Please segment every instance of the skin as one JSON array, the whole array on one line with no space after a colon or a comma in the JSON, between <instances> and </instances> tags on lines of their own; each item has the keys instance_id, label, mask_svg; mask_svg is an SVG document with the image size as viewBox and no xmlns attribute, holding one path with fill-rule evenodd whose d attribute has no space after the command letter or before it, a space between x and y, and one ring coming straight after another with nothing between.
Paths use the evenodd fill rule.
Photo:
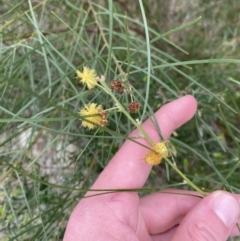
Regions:
<instances>
[{"instance_id":1,"label":"skin","mask_svg":"<svg viewBox=\"0 0 240 241\"><path fill-rule=\"evenodd\" d=\"M71 215L65 232L64 241L86 240L133 241L141 240L146 241L169 240L173 241L178 240L200 240L217 241L226 240L231 235L240 235L236 225L236 221L240 223L238 218L240 213L240 196L222 191L214 192L203 198L195 192L168 189L163 193L155 193L139 199L138 193L130 192L120 192L96 196L82 199L76 206ZM151 170L152 166L144 162L143 158L148 151L147 149L133 142L127 140L99 176L93 185L92 189L119 189L142 188L146 181ZM187 95L169 103L160 108L155 114L155 116L159 123L164 139L168 139L172 132L192 118L196 111L197 107L197 102L192 96ZM142 126L154 142L159 142L159 137L155 128L151 121L147 120ZM226 202L221 206L225 211L227 217L221 215L216 211L219 206L219 200L222 204L224 199ZM138 130L131 132L131 136L139 136ZM150 146L143 138L139 141L145 145ZM97 192L87 192L86 196L97 194Z\"/></svg>"}]
</instances>

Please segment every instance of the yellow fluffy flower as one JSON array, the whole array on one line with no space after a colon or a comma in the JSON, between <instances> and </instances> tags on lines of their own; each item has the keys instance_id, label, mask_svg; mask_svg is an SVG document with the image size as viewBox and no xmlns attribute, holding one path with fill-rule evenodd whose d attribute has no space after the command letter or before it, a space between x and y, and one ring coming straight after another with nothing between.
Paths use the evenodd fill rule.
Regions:
<instances>
[{"instance_id":1,"label":"yellow fluffy flower","mask_svg":"<svg viewBox=\"0 0 240 241\"><path fill-rule=\"evenodd\" d=\"M94 69L91 69L87 67L83 67L83 71L82 72L78 70L76 72L78 78L80 78L80 80L82 83L87 85L88 89L90 89L94 88L97 84L97 77L96 73Z\"/></svg>"},{"instance_id":2,"label":"yellow fluffy flower","mask_svg":"<svg viewBox=\"0 0 240 241\"><path fill-rule=\"evenodd\" d=\"M102 126L106 125L107 121L107 119L106 112L102 109L101 105L96 106L98 105L95 103L92 103L85 105L84 108L79 111L80 118L81 116L82 118L82 126L89 129L93 129L99 126Z\"/></svg>"},{"instance_id":3,"label":"yellow fluffy flower","mask_svg":"<svg viewBox=\"0 0 240 241\"><path fill-rule=\"evenodd\" d=\"M157 165L161 163L162 159L162 158L167 157L169 156L169 152L167 146L169 142L167 141L165 141L157 143L152 146L152 150L145 155L144 159L148 164L153 165Z\"/></svg>"}]
</instances>

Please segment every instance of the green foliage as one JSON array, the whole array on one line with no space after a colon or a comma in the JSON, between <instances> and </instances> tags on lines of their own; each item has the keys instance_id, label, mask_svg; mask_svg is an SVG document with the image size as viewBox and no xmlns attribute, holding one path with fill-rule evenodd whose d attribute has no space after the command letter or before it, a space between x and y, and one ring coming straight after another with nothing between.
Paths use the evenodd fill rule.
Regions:
<instances>
[{"instance_id":1,"label":"green foliage","mask_svg":"<svg viewBox=\"0 0 240 241\"><path fill-rule=\"evenodd\" d=\"M124 115L114 112L110 117L106 128L89 131L82 128L77 111L89 102L96 102L105 108L112 108L115 103L98 89L87 90L76 77L76 70L82 70L83 66L94 68L99 75L105 75L107 84L113 79L127 77L127 82L133 87L132 96L142 104L141 112L132 116L143 121L162 105L188 93L194 95L198 102L198 112L195 118L175 132L170 140L177 152L176 162L178 167L199 187L209 191L224 189L233 192L239 192L239 157L240 152L239 121L240 92L239 75L240 52L236 51L239 44L239 18L240 4L239 0L213 1L163 1L128 1L124 0L112 1L71 0L59 1L9 1L5 0L0 2L0 39L0 109L1 113L0 126L0 198L2 205L0 209L0 238L7 240L62 240L66 223L73 208L124 141L134 127ZM177 187L190 188L182 184L181 177L168 166L161 165L154 168L146 185L149 189L139 190L143 194L162 189L167 185ZM119 94L118 99L125 107L130 101L129 95Z\"/></svg>"}]
</instances>

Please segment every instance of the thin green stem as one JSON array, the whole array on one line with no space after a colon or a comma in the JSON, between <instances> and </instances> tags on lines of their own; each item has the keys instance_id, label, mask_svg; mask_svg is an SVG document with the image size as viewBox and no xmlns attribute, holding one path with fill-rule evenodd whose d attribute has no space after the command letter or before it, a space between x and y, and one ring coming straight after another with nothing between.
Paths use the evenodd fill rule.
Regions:
<instances>
[{"instance_id":1,"label":"thin green stem","mask_svg":"<svg viewBox=\"0 0 240 241\"><path fill-rule=\"evenodd\" d=\"M201 195L206 196L206 193L204 192L199 188L189 179L178 169L178 167L167 158L165 158L165 159L170 166L186 181L188 185L192 187L195 190L201 194Z\"/></svg>"},{"instance_id":2,"label":"thin green stem","mask_svg":"<svg viewBox=\"0 0 240 241\"><path fill-rule=\"evenodd\" d=\"M105 109L103 110L106 112L107 112L115 110L119 110L119 108L117 107L111 107L113 108Z\"/></svg>"}]
</instances>

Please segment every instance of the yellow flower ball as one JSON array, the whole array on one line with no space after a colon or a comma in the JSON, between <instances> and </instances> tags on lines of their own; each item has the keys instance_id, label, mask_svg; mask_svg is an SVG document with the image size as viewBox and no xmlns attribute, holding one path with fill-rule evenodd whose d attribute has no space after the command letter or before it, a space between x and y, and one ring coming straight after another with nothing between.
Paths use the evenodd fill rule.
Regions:
<instances>
[{"instance_id":1,"label":"yellow flower ball","mask_svg":"<svg viewBox=\"0 0 240 241\"><path fill-rule=\"evenodd\" d=\"M148 153L147 153L145 157L144 158L144 159L148 164L153 165L157 165L161 163L162 159L161 155L158 154L152 151Z\"/></svg>"},{"instance_id":2,"label":"yellow flower ball","mask_svg":"<svg viewBox=\"0 0 240 241\"><path fill-rule=\"evenodd\" d=\"M145 155L144 159L148 164L152 165L156 165L160 164L162 160L164 157L168 157L170 155L167 147L168 141L165 141L157 143L152 146L152 150Z\"/></svg>"},{"instance_id":3,"label":"yellow flower ball","mask_svg":"<svg viewBox=\"0 0 240 241\"><path fill-rule=\"evenodd\" d=\"M94 88L97 84L97 77L96 73L94 69L91 69L87 67L83 67L83 71L82 72L78 70L76 71L78 79L79 78L80 78L80 82L82 82L82 83L87 85L88 89L90 89Z\"/></svg>"},{"instance_id":4,"label":"yellow flower ball","mask_svg":"<svg viewBox=\"0 0 240 241\"><path fill-rule=\"evenodd\" d=\"M101 105L96 106L98 105L95 103L92 103L85 105L84 108L79 111L79 114L82 120L82 126L91 130L99 126L102 126L106 125L107 121L107 119L106 112L102 109Z\"/></svg>"},{"instance_id":5,"label":"yellow flower ball","mask_svg":"<svg viewBox=\"0 0 240 241\"><path fill-rule=\"evenodd\" d=\"M166 144L167 143L165 140L164 142L160 142L153 145L152 150L156 152L162 156L163 157L167 157L169 156L169 152Z\"/></svg>"}]
</instances>

